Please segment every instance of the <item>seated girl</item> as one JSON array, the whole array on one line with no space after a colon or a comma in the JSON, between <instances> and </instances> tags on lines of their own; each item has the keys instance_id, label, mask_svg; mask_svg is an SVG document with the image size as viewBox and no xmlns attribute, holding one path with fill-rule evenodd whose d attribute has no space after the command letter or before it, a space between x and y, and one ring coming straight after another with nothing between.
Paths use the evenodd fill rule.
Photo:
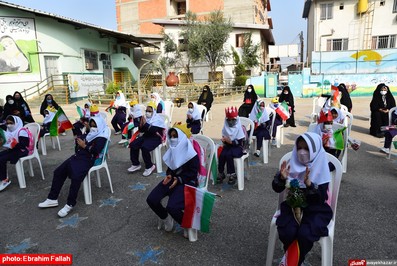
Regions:
<instances>
[{"instance_id":1,"label":"seated girl","mask_svg":"<svg viewBox=\"0 0 397 266\"><path fill-rule=\"evenodd\" d=\"M331 111L332 117L334 122L340 124L344 124L345 115L342 113L341 109L335 107L331 107Z\"/></svg>"},{"instance_id":2,"label":"seated girl","mask_svg":"<svg viewBox=\"0 0 397 266\"><path fill-rule=\"evenodd\" d=\"M380 151L389 154L392 141L392 140L397 134L397 129L395 126L396 124L397 126L397 114L395 110L392 114L392 124L395 127L391 127L384 131L384 135L385 139L384 142L384 147L380 148Z\"/></svg>"},{"instance_id":3,"label":"seated girl","mask_svg":"<svg viewBox=\"0 0 397 266\"><path fill-rule=\"evenodd\" d=\"M128 117L128 121L123 124L122 131L122 138L118 143L118 144L122 144L127 143L130 138L132 137L133 131L134 128L138 128L140 124L140 120L142 116L142 110L144 106L140 104L139 105L137 100L133 100L131 101L130 102L130 108Z\"/></svg>"},{"instance_id":4,"label":"seated girl","mask_svg":"<svg viewBox=\"0 0 397 266\"><path fill-rule=\"evenodd\" d=\"M54 117L55 117L56 111L54 107L46 107L48 108L44 110L45 117L44 118L43 123L40 130L39 136L42 137L46 134L50 132L50 129L51 123Z\"/></svg>"},{"instance_id":5,"label":"seated girl","mask_svg":"<svg viewBox=\"0 0 397 266\"><path fill-rule=\"evenodd\" d=\"M66 217L76 204L76 200L78 195L79 189L89 170L94 164L96 159L99 157L105 146L109 136L109 129L102 118L98 117L92 117L89 121L90 130L88 134L77 137L76 140L77 149L75 154L70 157L59 166L54 171L51 189L46 200L38 205L39 208L58 207L58 197L63 185L67 178L71 178L71 183L66 205L57 213L59 217Z\"/></svg>"},{"instance_id":6,"label":"seated girl","mask_svg":"<svg viewBox=\"0 0 397 266\"><path fill-rule=\"evenodd\" d=\"M152 93L151 96L151 102L152 100L155 104L156 108L156 112L159 113L165 113L165 106L164 102L158 93Z\"/></svg>"},{"instance_id":7,"label":"seated girl","mask_svg":"<svg viewBox=\"0 0 397 266\"><path fill-rule=\"evenodd\" d=\"M150 152L154 150L158 146L162 143L163 139L163 133L166 128L165 122L163 118L156 113L156 106L154 102L150 102L146 108L146 115L141 117L139 128L139 132L143 135L137 138L129 144L130 150L130 159L132 163L132 167L128 168L128 172L134 172L140 170L141 166L139 160L139 151L142 150L142 157L144 161L145 165L145 171L143 172L143 176L149 176L154 171L155 167L151 160Z\"/></svg>"},{"instance_id":8,"label":"seated girl","mask_svg":"<svg viewBox=\"0 0 397 266\"><path fill-rule=\"evenodd\" d=\"M219 156L218 165L218 182L222 183L225 176L224 172L225 164L227 164L227 172L228 184L233 185L236 183L237 176L235 172L234 162L234 158L240 158L243 154L243 146L245 138L245 134L242 127L239 116L238 115L238 111L236 107L229 107L225 109L226 115L222 132L222 136L221 140L223 144L222 150Z\"/></svg>"},{"instance_id":9,"label":"seated girl","mask_svg":"<svg viewBox=\"0 0 397 266\"><path fill-rule=\"evenodd\" d=\"M331 207L327 204L328 196L328 187L331 177L328 167L328 160L325 151L322 146L322 141L319 135L310 132L306 132L297 138L292 153L291 158L289 162L284 161L281 165L280 170L276 175L272 183L273 190L278 193L283 192L286 188L286 183L298 182L299 186L298 190L303 193L303 200L306 206L304 208L300 208L302 216L297 213L297 208L293 208L284 200L280 206L280 213L276 222L279 238L283 244L284 251L287 251L291 244L297 241L299 248L299 254L288 254L289 256L294 255L298 257L298 265L301 265L304 260L306 255L313 247L313 243L317 241L322 237L328 235L328 231L327 227L333 216Z\"/></svg>"},{"instance_id":10,"label":"seated girl","mask_svg":"<svg viewBox=\"0 0 397 266\"><path fill-rule=\"evenodd\" d=\"M147 202L150 207L157 215L161 219L166 231L172 231L173 227L173 219L179 224L182 224L184 205L184 184L197 187L197 177L199 169L199 159L197 154L194 149L192 144L184 133L180 130L175 128L168 129L167 137L168 149L163 158L164 163L168 166L164 180L159 183L152 191L147 198ZM160 201L167 196L169 197L168 202L165 208Z\"/></svg>"},{"instance_id":11,"label":"seated girl","mask_svg":"<svg viewBox=\"0 0 397 266\"><path fill-rule=\"evenodd\" d=\"M199 110L196 103L190 102L189 101L188 107L186 123L187 123L187 127L190 128L192 134L196 134L200 133L201 127L201 119L202 115Z\"/></svg>"},{"instance_id":12,"label":"seated girl","mask_svg":"<svg viewBox=\"0 0 397 266\"><path fill-rule=\"evenodd\" d=\"M29 138L28 131L23 129L23 123L20 117L16 116L9 115L6 119L6 123L7 129L5 132L6 142L0 143L6 149L0 152L0 191L4 190L11 182L8 177L7 172L7 164L8 160L11 164L16 164L21 157L27 156L29 152L28 149L30 143Z\"/></svg>"},{"instance_id":13,"label":"seated girl","mask_svg":"<svg viewBox=\"0 0 397 266\"><path fill-rule=\"evenodd\" d=\"M275 110L276 115L273 126L272 135L271 134L272 140L272 145L275 146L277 145L276 136L277 132L277 128L279 125L283 125L283 120L279 114L277 112L277 108L279 108L279 101L277 97L273 98L269 106L271 108L274 110Z\"/></svg>"},{"instance_id":14,"label":"seated girl","mask_svg":"<svg viewBox=\"0 0 397 266\"><path fill-rule=\"evenodd\" d=\"M270 121L269 120L269 116L265 108L265 104L263 100L257 100L249 116L249 120L250 119L255 123L255 127L253 135L256 136L257 145L257 149L255 153L253 154L257 157L259 157L260 153L260 149L262 148L263 143L263 139L267 139L268 141L271 137L270 136L269 129L268 131Z\"/></svg>"},{"instance_id":15,"label":"seated girl","mask_svg":"<svg viewBox=\"0 0 397 266\"><path fill-rule=\"evenodd\" d=\"M88 102L84 104L84 109L82 109L82 113L80 119L76 122L73 125L72 131L74 136L78 136L82 134L82 131L85 126L85 124L87 124L91 116L90 109L91 105L92 104Z\"/></svg>"}]
</instances>

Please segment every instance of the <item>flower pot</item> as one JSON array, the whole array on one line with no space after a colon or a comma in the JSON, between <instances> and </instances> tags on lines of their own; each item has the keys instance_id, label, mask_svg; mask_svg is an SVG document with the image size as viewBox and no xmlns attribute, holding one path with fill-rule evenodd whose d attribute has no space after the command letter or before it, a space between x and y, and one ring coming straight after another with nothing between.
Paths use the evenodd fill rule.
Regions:
<instances>
[{"instance_id":1,"label":"flower pot","mask_svg":"<svg viewBox=\"0 0 397 266\"><path fill-rule=\"evenodd\" d=\"M179 84L179 80L178 76L175 75L175 72L169 72L169 74L166 78L166 85L169 86L177 86L175 85Z\"/></svg>"}]
</instances>

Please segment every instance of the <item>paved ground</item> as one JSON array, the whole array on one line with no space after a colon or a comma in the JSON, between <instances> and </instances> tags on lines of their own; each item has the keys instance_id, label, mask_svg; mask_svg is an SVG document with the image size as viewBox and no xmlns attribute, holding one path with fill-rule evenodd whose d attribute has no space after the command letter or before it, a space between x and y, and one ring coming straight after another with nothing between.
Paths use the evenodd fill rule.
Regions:
<instances>
[{"instance_id":1,"label":"paved ground","mask_svg":"<svg viewBox=\"0 0 397 266\"><path fill-rule=\"evenodd\" d=\"M209 186L209 190L224 196L215 205L209 234L200 234L197 242L191 243L182 237L180 229L173 233L156 230L157 219L145 202L147 195L163 176L154 174L146 179L140 173L128 174L126 169L130 166L129 150L117 145L120 136L112 136L109 164L115 193L111 194L107 181L103 177L102 188L98 188L93 184L93 205L85 205L82 190L79 196L77 205L67 220L60 220L57 216L58 208L40 210L36 205L46 198L51 184L53 169L74 152L72 134L60 137L62 152L52 150L48 142L47 156L41 156L46 179L41 181L36 163L34 163L36 177L27 177L27 189L19 189L14 166L9 166L9 175L13 184L0 194L0 223L3 228L0 232L0 253L73 253L74 265L152 265L156 263L164 265L265 265L269 224L277 204L277 195L271 190L271 182L280 158L292 149L293 142L297 135L307 130L312 99L296 99L296 116L298 127L286 129L285 144L279 149L272 149L268 164L263 165L259 159L253 159L249 171L251 179L245 183L245 190L241 191L227 186ZM397 183L395 155L390 161L378 151L382 140L369 136L369 98L353 98L353 113L355 117L352 136L362 141L361 149L356 152L349 150L348 172L343 175L337 212L334 247L334 265L347 265L348 259L397 259ZM230 99L213 105L213 120L205 124L204 134L219 140L225 106L231 104L238 106L241 100ZM320 248L317 244L307 259L309 265L320 265ZM173 121L183 121L186 108L175 108ZM78 117L74 105L63 106L70 118ZM60 206L66 203L68 181L59 198ZM281 245L277 246L275 259L282 258Z\"/></svg>"}]
</instances>

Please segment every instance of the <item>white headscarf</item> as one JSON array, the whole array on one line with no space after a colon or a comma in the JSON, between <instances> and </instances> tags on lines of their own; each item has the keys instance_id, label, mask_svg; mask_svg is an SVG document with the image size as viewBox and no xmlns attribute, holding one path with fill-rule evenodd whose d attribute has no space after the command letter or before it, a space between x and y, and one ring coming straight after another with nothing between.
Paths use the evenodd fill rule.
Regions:
<instances>
[{"instance_id":1,"label":"white headscarf","mask_svg":"<svg viewBox=\"0 0 397 266\"><path fill-rule=\"evenodd\" d=\"M109 135L109 131L107 130L110 130L103 119L100 117L95 116L90 118L90 121L93 120L95 121L98 131L94 133L91 131L88 133L86 138L87 142L90 142L96 138L101 137L108 139Z\"/></svg>"},{"instance_id":2,"label":"white headscarf","mask_svg":"<svg viewBox=\"0 0 397 266\"><path fill-rule=\"evenodd\" d=\"M197 155L196 151L195 151L191 142L187 137L180 129L174 128L178 134L178 144L173 148L170 144L169 130L167 136L168 149L164 155L163 158L164 163L172 170L177 169Z\"/></svg>"},{"instance_id":3,"label":"white headscarf","mask_svg":"<svg viewBox=\"0 0 397 266\"><path fill-rule=\"evenodd\" d=\"M151 125L154 126L166 129L166 124L164 118L159 113L158 115L154 109L153 110L151 119L146 117L146 122Z\"/></svg>"},{"instance_id":4,"label":"white headscarf","mask_svg":"<svg viewBox=\"0 0 397 266\"><path fill-rule=\"evenodd\" d=\"M156 104L156 106L160 103L161 99L160 95L157 93L153 93L152 92L151 97L154 97L154 100L151 101L154 101Z\"/></svg>"},{"instance_id":5,"label":"white headscarf","mask_svg":"<svg viewBox=\"0 0 397 266\"><path fill-rule=\"evenodd\" d=\"M49 112L48 116L45 116L44 121L43 119L43 124L46 124L52 122L53 119L56 113L57 112L53 112L48 109L44 110Z\"/></svg>"},{"instance_id":6,"label":"white headscarf","mask_svg":"<svg viewBox=\"0 0 397 266\"><path fill-rule=\"evenodd\" d=\"M193 102L189 102L189 103L193 104L193 113L191 113L188 111L187 110L187 115L191 115L193 120L201 120L201 117L202 113L201 115L199 108L198 110L197 104Z\"/></svg>"},{"instance_id":7,"label":"white headscarf","mask_svg":"<svg viewBox=\"0 0 397 266\"><path fill-rule=\"evenodd\" d=\"M224 124L222 131L222 136L229 137L231 141L238 140L239 140L245 137L245 135L242 128L241 122L239 117L237 116L236 118L237 122L235 126L231 127L229 127L225 117Z\"/></svg>"},{"instance_id":8,"label":"white headscarf","mask_svg":"<svg viewBox=\"0 0 397 266\"><path fill-rule=\"evenodd\" d=\"M310 161L307 165L310 171L309 175L310 181L318 185L320 185L331 182L331 177L328 164L327 154L323 147L321 138L317 133L307 132L300 135L306 142L309 149L310 157ZM298 160L297 151L297 139L293 149L291 158L289 164L290 166L289 179L298 178L300 185L302 188L306 187L304 183L304 176L306 172L306 165L304 165Z\"/></svg>"},{"instance_id":9,"label":"white headscarf","mask_svg":"<svg viewBox=\"0 0 397 266\"><path fill-rule=\"evenodd\" d=\"M132 111L131 114L133 117L133 118L137 118L142 116L143 115L142 111L145 107L145 106L141 104L137 104L132 107L131 108Z\"/></svg>"},{"instance_id":10,"label":"white headscarf","mask_svg":"<svg viewBox=\"0 0 397 266\"><path fill-rule=\"evenodd\" d=\"M90 108L91 104L92 103L89 102L85 103L84 107L85 107L86 104L88 107L89 108L84 108L84 117L86 118L90 118L91 117L90 112Z\"/></svg>"},{"instance_id":11,"label":"white headscarf","mask_svg":"<svg viewBox=\"0 0 397 266\"><path fill-rule=\"evenodd\" d=\"M250 119L254 122L257 122L258 124L262 124L268 121L269 121L269 116L265 107L263 111L262 112L260 104L265 102L262 100L257 100L256 103L252 109L251 114L250 112L249 119Z\"/></svg>"},{"instance_id":12,"label":"white headscarf","mask_svg":"<svg viewBox=\"0 0 397 266\"><path fill-rule=\"evenodd\" d=\"M18 135L20 130L23 126L23 123L20 117L12 115L9 116L7 116L6 121L10 116L13 117L13 118L15 125L14 129L11 131L7 126L7 130L5 131L6 143L2 145L7 148L11 148L11 143L14 141L19 141L19 137ZM24 130L21 135L21 136L28 137L27 133Z\"/></svg>"},{"instance_id":13,"label":"white headscarf","mask_svg":"<svg viewBox=\"0 0 397 266\"><path fill-rule=\"evenodd\" d=\"M116 96L116 100L114 101L114 105L120 107L126 107L126 102L124 94L120 91L116 92L119 93L120 97L118 100Z\"/></svg>"},{"instance_id":14,"label":"white headscarf","mask_svg":"<svg viewBox=\"0 0 397 266\"><path fill-rule=\"evenodd\" d=\"M334 110L337 112L338 116L338 117L332 120L335 122L341 124L343 124L345 117L345 116L339 108L332 107L331 110L331 111Z\"/></svg>"}]
</instances>

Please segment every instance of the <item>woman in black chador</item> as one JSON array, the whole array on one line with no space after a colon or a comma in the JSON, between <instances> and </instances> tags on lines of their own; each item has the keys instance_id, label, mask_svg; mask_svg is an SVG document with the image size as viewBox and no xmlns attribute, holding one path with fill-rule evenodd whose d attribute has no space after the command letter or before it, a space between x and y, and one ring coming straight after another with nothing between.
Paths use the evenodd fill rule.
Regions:
<instances>
[{"instance_id":1,"label":"woman in black chador","mask_svg":"<svg viewBox=\"0 0 397 266\"><path fill-rule=\"evenodd\" d=\"M241 117L248 117L252 110L252 109L256 102L258 98L258 97L254 89L253 85L249 84L251 85L248 85L246 90L244 94L244 97L243 104L239 107L238 114Z\"/></svg>"},{"instance_id":2,"label":"woman in black chador","mask_svg":"<svg viewBox=\"0 0 397 266\"><path fill-rule=\"evenodd\" d=\"M389 124L388 118L389 110L396 106L395 100L393 96L390 91L389 87L382 83L378 85L373 94L373 97L370 104L371 115L371 119L370 134L376 137L380 138L384 136L383 132L381 131L381 127Z\"/></svg>"}]
</instances>

